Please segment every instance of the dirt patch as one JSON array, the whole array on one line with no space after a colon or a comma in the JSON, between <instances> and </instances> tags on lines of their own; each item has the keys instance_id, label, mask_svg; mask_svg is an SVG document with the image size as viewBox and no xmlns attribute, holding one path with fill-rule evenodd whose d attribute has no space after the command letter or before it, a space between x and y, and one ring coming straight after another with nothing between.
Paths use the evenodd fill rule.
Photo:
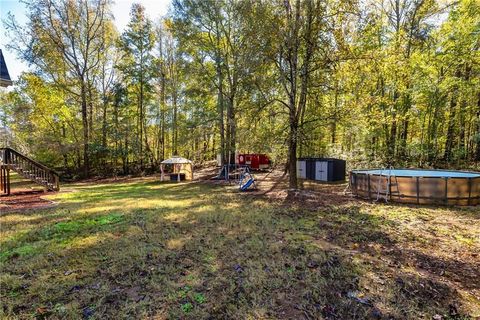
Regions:
<instances>
[{"instance_id":1,"label":"dirt patch","mask_svg":"<svg viewBox=\"0 0 480 320\"><path fill-rule=\"evenodd\" d=\"M361 202L362 200L357 199L345 193L347 183L320 183L308 181L299 181L299 189L291 191L288 187L288 175L281 170L275 169L271 171L252 171L255 178L255 189L249 189L248 192L241 192L242 194L250 196L262 196L275 203L282 203L287 206L300 205L306 209L315 209L326 206L335 206ZM227 182L223 180L210 180L209 183L222 184L226 186L235 186L235 180Z\"/></svg>"},{"instance_id":2,"label":"dirt patch","mask_svg":"<svg viewBox=\"0 0 480 320\"><path fill-rule=\"evenodd\" d=\"M0 197L0 213L10 212L15 211L21 211L33 209L47 208L55 205L55 203L51 201L41 198L50 193L45 192L41 190L20 190L13 192L9 196L5 195Z\"/></svg>"}]
</instances>

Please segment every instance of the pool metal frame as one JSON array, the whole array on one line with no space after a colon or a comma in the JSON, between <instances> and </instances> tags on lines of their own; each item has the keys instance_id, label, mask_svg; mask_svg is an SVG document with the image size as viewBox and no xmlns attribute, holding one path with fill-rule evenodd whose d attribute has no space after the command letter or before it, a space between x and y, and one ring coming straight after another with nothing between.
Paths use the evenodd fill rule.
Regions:
<instances>
[{"instance_id":1,"label":"pool metal frame","mask_svg":"<svg viewBox=\"0 0 480 320\"><path fill-rule=\"evenodd\" d=\"M352 193L357 196L368 199L373 199L382 198L394 202L421 204L467 205L476 205L480 204L480 177L431 177L418 175L414 176L407 176L396 173L391 175L387 174L389 170L384 168L382 174L378 173L369 173L369 171L380 171L383 169L373 169L371 170L354 170L349 173L349 183ZM415 169L415 171L427 171L460 172L449 170L423 170ZM474 173L472 172L460 171L464 173ZM395 169L396 171L409 169Z\"/></svg>"}]
</instances>

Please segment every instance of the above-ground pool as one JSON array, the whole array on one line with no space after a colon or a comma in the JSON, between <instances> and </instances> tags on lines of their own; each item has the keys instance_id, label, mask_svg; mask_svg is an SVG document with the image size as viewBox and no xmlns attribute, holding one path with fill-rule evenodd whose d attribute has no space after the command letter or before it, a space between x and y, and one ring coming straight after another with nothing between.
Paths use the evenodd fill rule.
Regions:
<instances>
[{"instance_id":1,"label":"above-ground pool","mask_svg":"<svg viewBox=\"0 0 480 320\"><path fill-rule=\"evenodd\" d=\"M480 172L453 171L441 170L399 169L375 169L373 170L354 170L350 172L349 181L350 187L353 194L362 197L370 199L385 199L389 201L406 203L429 204L468 205L476 205L480 203Z\"/></svg>"}]
</instances>

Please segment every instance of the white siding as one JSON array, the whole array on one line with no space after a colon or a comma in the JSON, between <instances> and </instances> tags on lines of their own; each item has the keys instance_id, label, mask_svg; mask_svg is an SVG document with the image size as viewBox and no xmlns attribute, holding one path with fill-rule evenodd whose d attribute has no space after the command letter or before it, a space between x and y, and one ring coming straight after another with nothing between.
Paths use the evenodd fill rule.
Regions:
<instances>
[{"instance_id":1,"label":"white siding","mask_svg":"<svg viewBox=\"0 0 480 320\"><path fill-rule=\"evenodd\" d=\"M306 179L306 161L297 161L297 178Z\"/></svg>"},{"instance_id":2,"label":"white siding","mask_svg":"<svg viewBox=\"0 0 480 320\"><path fill-rule=\"evenodd\" d=\"M321 181L327 181L328 179L328 162L324 161L317 161L315 164L315 179Z\"/></svg>"}]
</instances>

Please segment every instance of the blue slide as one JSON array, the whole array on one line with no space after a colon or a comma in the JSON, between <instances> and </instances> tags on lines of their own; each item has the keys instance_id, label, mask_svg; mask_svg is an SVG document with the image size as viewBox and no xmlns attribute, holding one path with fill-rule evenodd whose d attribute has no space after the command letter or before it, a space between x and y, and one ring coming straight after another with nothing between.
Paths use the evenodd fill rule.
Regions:
<instances>
[{"instance_id":1,"label":"blue slide","mask_svg":"<svg viewBox=\"0 0 480 320\"><path fill-rule=\"evenodd\" d=\"M251 178L247 180L244 184L240 186L240 190L242 191L246 191L254 182L254 178L253 177L249 177Z\"/></svg>"}]
</instances>

